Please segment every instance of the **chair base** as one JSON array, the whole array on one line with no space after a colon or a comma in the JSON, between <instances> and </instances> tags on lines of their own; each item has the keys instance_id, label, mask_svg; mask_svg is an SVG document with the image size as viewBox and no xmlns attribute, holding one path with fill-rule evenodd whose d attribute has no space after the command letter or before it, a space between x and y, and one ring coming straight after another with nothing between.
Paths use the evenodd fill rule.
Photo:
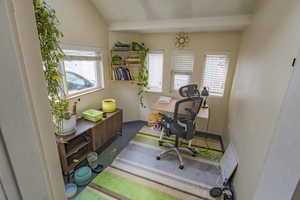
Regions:
<instances>
[{"instance_id":1,"label":"chair base","mask_svg":"<svg viewBox=\"0 0 300 200\"><path fill-rule=\"evenodd\" d=\"M195 152L190 149L182 147L177 147L171 146L173 147L160 153L159 156L156 157L157 160L159 160L163 157L171 152L175 152L179 161L180 165L179 164L179 169L183 169L184 167L184 165L182 157L180 153L181 152L185 152L191 154L193 156L195 156Z\"/></svg>"},{"instance_id":2,"label":"chair base","mask_svg":"<svg viewBox=\"0 0 300 200\"><path fill-rule=\"evenodd\" d=\"M189 147L180 147L178 148L183 150L181 151L185 151L185 152L190 154L194 157L196 157L196 155L198 152L192 149L191 145L187 146ZM164 142L160 140L158 142L159 146L162 146L172 148L175 146L169 143L165 142Z\"/></svg>"}]
</instances>

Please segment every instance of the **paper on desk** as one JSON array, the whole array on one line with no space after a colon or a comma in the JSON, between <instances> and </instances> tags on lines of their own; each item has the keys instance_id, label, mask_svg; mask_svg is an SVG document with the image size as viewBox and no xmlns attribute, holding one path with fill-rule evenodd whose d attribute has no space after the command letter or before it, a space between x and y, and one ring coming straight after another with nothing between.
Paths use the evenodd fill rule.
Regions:
<instances>
[{"instance_id":1,"label":"paper on desk","mask_svg":"<svg viewBox=\"0 0 300 200\"><path fill-rule=\"evenodd\" d=\"M160 104L161 103L164 103L169 104L170 103L172 98L171 97L161 96L159 99Z\"/></svg>"}]
</instances>

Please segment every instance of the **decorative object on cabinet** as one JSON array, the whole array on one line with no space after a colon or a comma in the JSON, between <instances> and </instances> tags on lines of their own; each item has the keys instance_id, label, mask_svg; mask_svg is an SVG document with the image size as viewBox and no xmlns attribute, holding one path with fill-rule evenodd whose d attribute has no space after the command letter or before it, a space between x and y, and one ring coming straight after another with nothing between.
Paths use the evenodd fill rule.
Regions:
<instances>
[{"instance_id":1,"label":"decorative object on cabinet","mask_svg":"<svg viewBox=\"0 0 300 200\"><path fill-rule=\"evenodd\" d=\"M176 39L175 44L176 48L183 48L188 44L190 39L189 38L188 34L184 32L180 32L176 34Z\"/></svg>"},{"instance_id":2,"label":"decorative object on cabinet","mask_svg":"<svg viewBox=\"0 0 300 200\"><path fill-rule=\"evenodd\" d=\"M114 112L116 109L116 100L111 98L109 99L104 99L102 102L102 111L105 112L109 112L107 113Z\"/></svg>"},{"instance_id":3,"label":"decorative object on cabinet","mask_svg":"<svg viewBox=\"0 0 300 200\"><path fill-rule=\"evenodd\" d=\"M90 109L85 111L81 114L83 114L83 118L90 121L95 122L96 122L103 119L103 112L98 110L92 109Z\"/></svg>"}]
</instances>

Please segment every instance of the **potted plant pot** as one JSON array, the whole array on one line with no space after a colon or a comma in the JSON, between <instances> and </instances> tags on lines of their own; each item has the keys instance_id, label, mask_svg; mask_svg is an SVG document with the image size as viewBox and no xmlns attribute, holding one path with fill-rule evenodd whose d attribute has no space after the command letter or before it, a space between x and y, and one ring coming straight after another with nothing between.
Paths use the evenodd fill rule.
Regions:
<instances>
[{"instance_id":1,"label":"potted plant pot","mask_svg":"<svg viewBox=\"0 0 300 200\"><path fill-rule=\"evenodd\" d=\"M69 135L75 132L76 130L76 123L77 119L76 115L74 115L70 112L65 112L64 115L62 122L60 131L56 132L57 135L64 136ZM58 127L57 121L54 121L54 122Z\"/></svg>"},{"instance_id":2,"label":"potted plant pot","mask_svg":"<svg viewBox=\"0 0 300 200\"><path fill-rule=\"evenodd\" d=\"M63 135L73 134L71 133L75 132L76 128L76 115L72 115L69 119L64 119L63 123L63 127L62 131Z\"/></svg>"}]
</instances>

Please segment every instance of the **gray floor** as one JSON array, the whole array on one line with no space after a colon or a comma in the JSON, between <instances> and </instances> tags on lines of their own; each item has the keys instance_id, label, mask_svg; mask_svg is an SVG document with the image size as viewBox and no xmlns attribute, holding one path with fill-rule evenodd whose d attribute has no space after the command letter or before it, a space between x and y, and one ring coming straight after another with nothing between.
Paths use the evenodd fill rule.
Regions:
<instances>
[{"instance_id":1,"label":"gray floor","mask_svg":"<svg viewBox=\"0 0 300 200\"><path fill-rule=\"evenodd\" d=\"M158 161L156 160L156 156L163 151L160 149L152 148L130 143L119 155L117 160L128 165L135 168L133 163L137 163L142 166L147 166L148 169L141 169L148 171L151 169L155 169L154 175L155 174L160 174L161 177L164 173L159 173L161 172L170 173L178 177L182 177L188 180L191 180L195 182L202 183L208 186L214 187L217 186L217 181L221 173L220 169L216 166L200 161L196 161L185 156L182 156L185 168L182 170L178 168L179 162L175 154L168 154Z\"/></svg>"},{"instance_id":2,"label":"gray floor","mask_svg":"<svg viewBox=\"0 0 300 200\"><path fill-rule=\"evenodd\" d=\"M99 158L99 164L102 164L105 168L110 165L118 154L127 146L129 141L135 136L144 125L146 125L146 122L142 121L133 121L131 122L127 122L123 124L123 131L122 136L119 136L112 141L110 145L109 145L100 153ZM85 187L79 187L77 193L77 195L82 191ZM95 178L98 174L93 173L93 177ZM76 196L70 199L71 200L72 200L76 198Z\"/></svg>"}]
</instances>

